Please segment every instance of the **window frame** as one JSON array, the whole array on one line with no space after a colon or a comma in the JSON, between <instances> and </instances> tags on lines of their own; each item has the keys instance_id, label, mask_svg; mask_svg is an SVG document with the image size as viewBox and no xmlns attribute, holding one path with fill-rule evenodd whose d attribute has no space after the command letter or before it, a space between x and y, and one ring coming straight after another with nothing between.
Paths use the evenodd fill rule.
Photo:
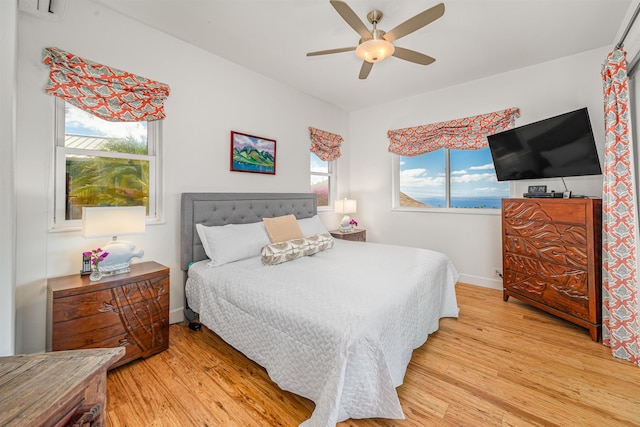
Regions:
<instances>
[{"instance_id":1,"label":"window frame","mask_svg":"<svg viewBox=\"0 0 640 427\"><path fill-rule=\"evenodd\" d=\"M147 121L147 155L72 148L65 147L65 111L66 101L55 96L55 121L53 165L53 185L51 201L50 230L54 231L79 230L81 226L81 219L69 220L65 219L66 215L66 158L68 154L77 154L96 157L141 160L149 162L149 214L146 218L147 225L163 223L162 171L162 120Z\"/></svg>"},{"instance_id":2,"label":"window frame","mask_svg":"<svg viewBox=\"0 0 640 427\"><path fill-rule=\"evenodd\" d=\"M444 147L445 153L445 197L446 207L441 208L433 207L424 208L420 207L400 206L400 161L401 155L393 153L391 153L391 171L392 175L391 196L391 211L421 212L438 213L471 214L480 215L501 215L501 209L497 208L455 208L449 207L451 194L450 155L450 149ZM514 184L511 180L509 183L509 197L513 197L514 191Z\"/></svg>"},{"instance_id":3,"label":"window frame","mask_svg":"<svg viewBox=\"0 0 640 427\"><path fill-rule=\"evenodd\" d=\"M327 176L329 180L328 202L328 206L317 206L317 211L329 211L334 209L334 202L337 197L337 160L326 161L327 167L328 172L315 172L311 170L311 158L309 158L309 179L313 176ZM310 155L317 155L310 151ZM317 158L322 161L319 157Z\"/></svg>"}]
</instances>

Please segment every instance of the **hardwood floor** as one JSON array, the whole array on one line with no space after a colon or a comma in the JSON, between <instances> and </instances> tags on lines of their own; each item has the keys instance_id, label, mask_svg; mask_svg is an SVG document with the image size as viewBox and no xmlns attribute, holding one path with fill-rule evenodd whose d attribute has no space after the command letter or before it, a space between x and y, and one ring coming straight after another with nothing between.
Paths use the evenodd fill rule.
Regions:
<instances>
[{"instance_id":1,"label":"hardwood floor","mask_svg":"<svg viewBox=\"0 0 640 427\"><path fill-rule=\"evenodd\" d=\"M397 389L406 420L349 420L338 425L345 426L510 426L607 427L640 425L640 368L612 357L609 349L591 340L586 330L512 299L502 302L502 292L458 283L457 291L460 314L458 319L441 319L439 331L431 335L425 345L415 350L403 384ZM281 390L270 380L263 369L232 348L206 328L194 333L184 323L170 326L170 346L168 350L144 360L139 360L111 371L108 376L107 425L112 427L169 426L295 426L310 416L314 406L311 401Z\"/></svg>"}]
</instances>

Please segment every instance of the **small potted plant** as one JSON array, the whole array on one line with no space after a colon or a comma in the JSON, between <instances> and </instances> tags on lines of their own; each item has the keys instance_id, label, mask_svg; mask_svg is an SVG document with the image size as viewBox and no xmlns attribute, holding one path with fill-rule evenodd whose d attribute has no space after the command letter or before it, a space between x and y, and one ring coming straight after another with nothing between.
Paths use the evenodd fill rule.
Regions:
<instances>
[{"instance_id":1,"label":"small potted plant","mask_svg":"<svg viewBox=\"0 0 640 427\"><path fill-rule=\"evenodd\" d=\"M89 277L90 281L97 281L101 279L103 274L99 268L99 263L105 259L109 254L108 252L104 251L100 248L98 248L93 250L82 253L85 257L89 257L91 260L91 265L92 271Z\"/></svg>"}]
</instances>

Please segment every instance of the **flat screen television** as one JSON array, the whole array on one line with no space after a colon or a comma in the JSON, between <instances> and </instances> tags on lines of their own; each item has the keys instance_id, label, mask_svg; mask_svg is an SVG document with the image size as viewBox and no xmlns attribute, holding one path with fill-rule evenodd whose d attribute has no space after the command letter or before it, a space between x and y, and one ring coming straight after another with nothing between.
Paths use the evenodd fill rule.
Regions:
<instances>
[{"instance_id":1,"label":"flat screen television","mask_svg":"<svg viewBox=\"0 0 640 427\"><path fill-rule=\"evenodd\" d=\"M598 175L602 173L587 108L577 110L488 136L488 141L498 181L550 178L591 175Z\"/></svg>"}]
</instances>

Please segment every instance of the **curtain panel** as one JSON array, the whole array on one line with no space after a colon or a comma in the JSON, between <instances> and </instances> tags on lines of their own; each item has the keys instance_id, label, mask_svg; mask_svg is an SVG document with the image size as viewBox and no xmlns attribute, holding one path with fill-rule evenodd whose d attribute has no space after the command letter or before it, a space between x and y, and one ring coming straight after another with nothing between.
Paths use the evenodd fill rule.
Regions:
<instances>
[{"instance_id":1,"label":"curtain panel","mask_svg":"<svg viewBox=\"0 0 640 427\"><path fill-rule=\"evenodd\" d=\"M50 66L49 80L45 88L46 92L52 95L63 99L71 104L96 116L109 121L123 121L127 122L159 120L165 118L164 107L164 101L169 95L170 89L168 85L87 60L54 47L44 48L43 55L43 63Z\"/></svg>"},{"instance_id":2,"label":"curtain panel","mask_svg":"<svg viewBox=\"0 0 640 427\"><path fill-rule=\"evenodd\" d=\"M515 118L520 116L520 108L510 108L505 110L474 116L414 127L388 131L389 145L387 151L404 156L416 156L443 148L465 150L472 150L484 148L488 145L486 136L510 129L515 124Z\"/></svg>"},{"instance_id":3,"label":"curtain panel","mask_svg":"<svg viewBox=\"0 0 640 427\"><path fill-rule=\"evenodd\" d=\"M343 139L340 135L332 133L311 127L308 127L311 141L311 152L315 153L322 161L331 161L335 160L341 156L340 148L343 141Z\"/></svg>"},{"instance_id":4,"label":"curtain panel","mask_svg":"<svg viewBox=\"0 0 640 427\"><path fill-rule=\"evenodd\" d=\"M614 356L632 362L640 367L640 335L638 317L637 220L637 211L635 190L633 150L630 130L629 95L626 55L623 49L616 49L608 55L602 69L604 99L605 133L605 150L603 186L602 298L602 328L603 344L610 347Z\"/></svg>"}]
</instances>

